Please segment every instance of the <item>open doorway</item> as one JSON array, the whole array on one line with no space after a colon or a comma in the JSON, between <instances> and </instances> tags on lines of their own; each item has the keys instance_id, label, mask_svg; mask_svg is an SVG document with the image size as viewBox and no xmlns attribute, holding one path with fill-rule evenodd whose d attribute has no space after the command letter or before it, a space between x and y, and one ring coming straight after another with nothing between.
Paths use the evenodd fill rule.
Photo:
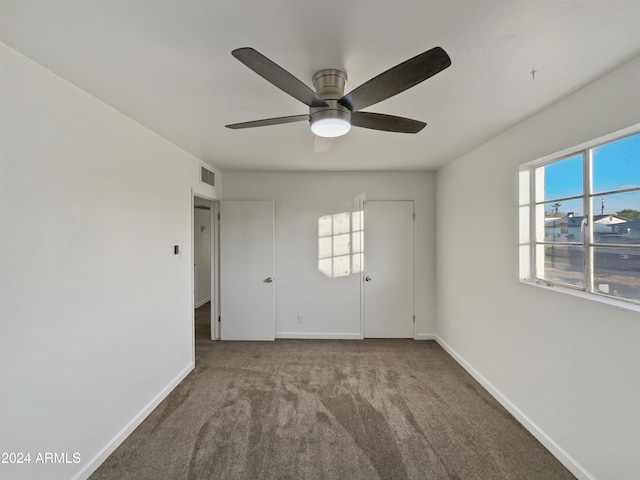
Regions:
<instances>
[{"instance_id":1,"label":"open doorway","mask_svg":"<svg viewBox=\"0 0 640 480\"><path fill-rule=\"evenodd\" d=\"M211 341L219 339L218 324L218 293L217 270L218 260L217 256L218 246L217 216L218 202L197 195L193 195L193 277L194 333L196 356L198 356L198 351L211 345Z\"/></svg>"}]
</instances>

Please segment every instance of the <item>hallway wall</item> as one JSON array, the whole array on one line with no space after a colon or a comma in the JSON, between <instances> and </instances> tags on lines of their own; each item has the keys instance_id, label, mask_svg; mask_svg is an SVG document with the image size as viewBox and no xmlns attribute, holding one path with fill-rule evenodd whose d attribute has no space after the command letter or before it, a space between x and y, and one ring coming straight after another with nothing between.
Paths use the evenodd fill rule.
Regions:
<instances>
[{"instance_id":1,"label":"hallway wall","mask_svg":"<svg viewBox=\"0 0 640 480\"><path fill-rule=\"evenodd\" d=\"M31 464L1 464L1 478L42 479L84 478L193 366L193 322L191 258L191 211L192 187L215 198L219 192L199 183L199 160L20 54L0 43L1 86L0 91L0 233L2 287L0 291L0 452L32 452ZM71 463L47 464L34 462L36 452L68 453ZM182 254L174 256L174 246L179 244Z\"/></svg>"}]
</instances>

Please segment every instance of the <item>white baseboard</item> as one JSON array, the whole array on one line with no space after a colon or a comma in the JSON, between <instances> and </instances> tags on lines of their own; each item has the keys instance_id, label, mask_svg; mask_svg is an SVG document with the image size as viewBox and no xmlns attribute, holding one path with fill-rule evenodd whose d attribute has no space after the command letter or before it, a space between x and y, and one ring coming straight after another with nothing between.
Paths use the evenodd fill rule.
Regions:
<instances>
[{"instance_id":1,"label":"white baseboard","mask_svg":"<svg viewBox=\"0 0 640 480\"><path fill-rule=\"evenodd\" d=\"M360 333L319 333L297 332L275 332L275 338L286 339L342 339L357 340L364 339L364 336ZM414 338L414 340L436 340L436 334L417 334Z\"/></svg>"},{"instance_id":2,"label":"white baseboard","mask_svg":"<svg viewBox=\"0 0 640 480\"><path fill-rule=\"evenodd\" d=\"M161 391L126 425L90 460L84 466L76 475L72 477L72 480L86 480L106 459L146 418L168 395L194 368L194 363L190 363Z\"/></svg>"},{"instance_id":3,"label":"white baseboard","mask_svg":"<svg viewBox=\"0 0 640 480\"><path fill-rule=\"evenodd\" d=\"M532 421L514 404L473 367L460 355L441 338L435 334L435 340L470 374L510 413L553 455L575 476L580 480L596 480L596 478L592 475L564 450L538 426Z\"/></svg>"},{"instance_id":4,"label":"white baseboard","mask_svg":"<svg viewBox=\"0 0 640 480\"><path fill-rule=\"evenodd\" d=\"M201 301L196 303L195 306L196 309L207 303L211 301L211 296L210 296L205 299Z\"/></svg>"},{"instance_id":5,"label":"white baseboard","mask_svg":"<svg viewBox=\"0 0 640 480\"><path fill-rule=\"evenodd\" d=\"M434 334L416 334L414 338L416 340L436 340L436 335Z\"/></svg>"},{"instance_id":6,"label":"white baseboard","mask_svg":"<svg viewBox=\"0 0 640 480\"><path fill-rule=\"evenodd\" d=\"M278 332L274 334L276 339L332 339L355 340L362 340L364 336L360 333L318 333L296 332Z\"/></svg>"}]
</instances>

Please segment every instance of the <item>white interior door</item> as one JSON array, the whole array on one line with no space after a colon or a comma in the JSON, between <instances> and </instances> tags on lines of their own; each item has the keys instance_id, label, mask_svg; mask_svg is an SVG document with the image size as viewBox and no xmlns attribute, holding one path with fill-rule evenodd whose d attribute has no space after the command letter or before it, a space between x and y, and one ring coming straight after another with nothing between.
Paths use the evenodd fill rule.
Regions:
<instances>
[{"instance_id":1,"label":"white interior door","mask_svg":"<svg viewBox=\"0 0 640 480\"><path fill-rule=\"evenodd\" d=\"M414 338L414 232L413 201L366 201L364 207L364 303L364 338Z\"/></svg>"},{"instance_id":2,"label":"white interior door","mask_svg":"<svg viewBox=\"0 0 640 480\"><path fill-rule=\"evenodd\" d=\"M222 201L221 205L220 218L221 332L221 340L275 340L274 284L274 205L272 201Z\"/></svg>"}]
</instances>

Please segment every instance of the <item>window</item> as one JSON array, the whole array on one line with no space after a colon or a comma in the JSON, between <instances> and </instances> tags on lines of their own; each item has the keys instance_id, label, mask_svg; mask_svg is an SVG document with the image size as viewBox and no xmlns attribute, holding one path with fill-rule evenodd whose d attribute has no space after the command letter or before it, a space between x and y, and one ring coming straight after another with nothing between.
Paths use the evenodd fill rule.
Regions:
<instances>
[{"instance_id":1,"label":"window","mask_svg":"<svg viewBox=\"0 0 640 480\"><path fill-rule=\"evenodd\" d=\"M521 278L540 284L582 291L600 298L607 297L640 304L640 134L637 127L634 131L587 144L571 151L522 166L520 173L520 226Z\"/></svg>"}]
</instances>

